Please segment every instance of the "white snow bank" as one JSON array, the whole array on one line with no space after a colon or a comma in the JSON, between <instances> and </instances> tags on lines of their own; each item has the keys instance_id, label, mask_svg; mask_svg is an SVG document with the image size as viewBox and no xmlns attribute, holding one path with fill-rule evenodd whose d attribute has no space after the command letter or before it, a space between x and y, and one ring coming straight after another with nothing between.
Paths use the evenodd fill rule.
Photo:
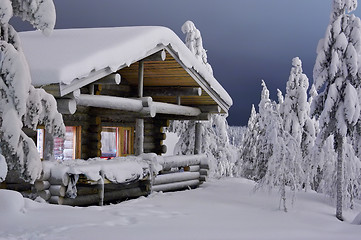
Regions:
<instances>
[{"instance_id":1,"label":"white snow bank","mask_svg":"<svg viewBox=\"0 0 361 240\"><path fill-rule=\"evenodd\" d=\"M103 207L96 206L84 208L34 203L35 204L26 204L26 213L19 216L15 215L0 218L0 235L2 240L17 239L35 239L39 240L52 239L85 239L89 240L108 239L154 239L161 240L166 239L179 240L183 239L206 240L216 240L223 239L232 240L247 239L268 240L272 239L283 240L302 240L306 239L319 240L352 240L359 239L361 235L361 227L350 223L361 210L360 201L355 206L355 210L344 212L345 222L340 222L334 216L335 209L323 195L312 192L300 192L293 207L289 206L289 213L278 210L279 198L277 192L253 192L254 182L242 179L222 179L204 183L200 188L188 191L169 193L155 193L146 198L142 197L137 199Z\"/></svg>"},{"instance_id":2,"label":"white snow bank","mask_svg":"<svg viewBox=\"0 0 361 240\"><path fill-rule=\"evenodd\" d=\"M157 48L170 47L175 52L186 67L192 68L200 74L210 86L228 105L232 105L232 99L214 77L208 70L205 64L197 59L175 33L169 29L164 27L148 26L141 26L137 27L94 28L84 29L70 29L54 30L53 34L49 37L45 37L39 32L35 31L19 33L22 42L25 55L27 57L30 67L33 85L38 86L54 83L70 84L73 80L88 76L91 72L108 68L114 71L129 65L147 56Z\"/></svg>"},{"instance_id":3,"label":"white snow bank","mask_svg":"<svg viewBox=\"0 0 361 240\"><path fill-rule=\"evenodd\" d=\"M46 173L45 174L57 179L63 179L65 175L73 174L76 175L82 174L86 175L89 180L98 181L102 178L102 174L104 174L105 178L112 182L117 183L122 183L130 181L139 179L141 180L148 176L149 172L149 164L141 158L132 156L127 157L119 157L109 160L99 158L95 158L87 160L82 160L78 159L70 161L56 162L44 162L44 171L50 171L50 174Z\"/></svg>"},{"instance_id":4,"label":"white snow bank","mask_svg":"<svg viewBox=\"0 0 361 240\"><path fill-rule=\"evenodd\" d=\"M23 196L18 192L9 190L1 189L0 190L0 208L1 218L9 214L13 214L23 212L25 204Z\"/></svg>"}]
</instances>

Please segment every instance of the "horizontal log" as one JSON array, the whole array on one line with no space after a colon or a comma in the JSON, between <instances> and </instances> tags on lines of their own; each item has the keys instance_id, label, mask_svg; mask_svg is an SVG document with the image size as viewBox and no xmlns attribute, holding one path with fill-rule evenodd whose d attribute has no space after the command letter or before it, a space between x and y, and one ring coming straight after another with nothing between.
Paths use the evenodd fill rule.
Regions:
<instances>
[{"instance_id":1,"label":"horizontal log","mask_svg":"<svg viewBox=\"0 0 361 240\"><path fill-rule=\"evenodd\" d=\"M134 99L119 97L108 96L98 95L93 95L81 94L78 100L78 105L93 107L102 108L114 109L119 110L133 112L137 112L154 117L156 113L154 107L143 107L144 99Z\"/></svg>"},{"instance_id":2,"label":"horizontal log","mask_svg":"<svg viewBox=\"0 0 361 240\"><path fill-rule=\"evenodd\" d=\"M100 187L96 184L95 185L85 184L78 184L76 185L77 191L77 195L80 196L87 195L98 194L99 192Z\"/></svg>"},{"instance_id":3,"label":"horizontal log","mask_svg":"<svg viewBox=\"0 0 361 240\"><path fill-rule=\"evenodd\" d=\"M195 96L201 96L202 92L202 90L201 88L191 87L145 87L144 90L144 95L147 96Z\"/></svg>"},{"instance_id":4,"label":"horizontal log","mask_svg":"<svg viewBox=\"0 0 361 240\"><path fill-rule=\"evenodd\" d=\"M199 108L202 112L213 113L220 113L221 111L221 107L217 105L200 105L198 106Z\"/></svg>"},{"instance_id":5,"label":"horizontal log","mask_svg":"<svg viewBox=\"0 0 361 240\"><path fill-rule=\"evenodd\" d=\"M48 180L51 185L59 185L68 186L70 179L68 175L66 174L64 174L62 178L54 178L52 175Z\"/></svg>"},{"instance_id":6,"label":"horizontal log","mask_svg":"<svg viewBox=\"0 0 361 240\"><path fill-rule=\"evenodd\" d=\"M38 180L36 181L35 181L34 185L36 190L39 191L45 190L49 189L50 185L50 182L48 181L44 181Z\"/></svg>"},{"instance_id":7,"label":"horizontal log","mask_svg":"<svg viewBox=\"0 0 361 240\"><path fill-rule=\"evenodd\" d=\"M75 113L77 108L76 101L73 99L58 99L60 98L56 99L57 103L57 109L59 113L66 114L73 114Z\"/></svg>"},{"instance_id":8,"label":"horizontal log","mask_svg":"<svg viewBox=\"0 0 361 240\"><path fill-rule=\"evenodd\" d=\"M6 189L20 192L30 191L32 187L33 186L29 183L9 183L5 182L4 184L3 182L3 185Z\"/></svg>"},{"instance_id":9,"label":"horizontal log","mask_svg":"<svg viewBox=\"0 0 361 240\"><path fill-rule=\"evenodd\" d=\"M184 181L193 180L198 180L200 176L199 172L179 172L177 173L173 173L161 175L157 175L154 180L153 185L158 185L171 183Z\"/></svg>"},{"instance_id":10,"label":"horizontal log","mask_svg":"<svg viewBox=\"0 0 361 240\"><path fill-rule=\"evenodd\" d=\"M201 171L200 170L200 166L199 165L195 165L193 166L188 166L184 168L184 171L197 172Z\"/></svg>"},{"instance_id":11,"label":"horizontal log","mask_svg":"<svg viewBox=\"0 0 361 240\"><path fill-rule=\"evenodd\" d=\"M172 120L189 120L206 121L210 121L211 117L211 114L207 113L200 113L199 115L195 116L175 115L177 114L165 114L157 113L157 119Z\"/></svg>"},{"instance_id":12,"label":"horizontal log","mask_svg":"<svg viewBox=\"0 0 361 240\"><path fill-rule=\"evenodd\" d=\"M206 182L206 178L208 177L204 176L200 176L199 180L201 181L199 182Z\"/></svg>"},{"instance_id":13,"label":"horizontal log","mask_svg":"<svg viewBox=\"0 0 361 240\"><path fill-rule=\"evenodd\" d=\"M63 205L78 206L87 206L92 205L99 204L100 200L100 196L99 193L94 193L96 194L84 195L80 196L80 195L73 199L69 198L56 196L52 196L49 198L49 202L55 204ZM134 188L123 190L118 190L104 193L104 202L110 202L123 200L131 198L135 198L141 196L145 196L149 194L149 192L144 189L142 189L138 187L139 188Z\"/></svg>"},{"instance_id":14,"label":"horizontal log","mask_svg":"<svg viewBox=\"0 0 361 240\"><path fill-rule=\"evenodd\" d=\"M159 133L156 135L154 133L147 135L145 133L144 138L144 142L155 142L159 143L164 140L166 139L166 134L164 133Z\"/></svg>"},{"instance_id":15,"label":"horizontal log","mask_svg":"<svg viewBox=\"0 0 361 240\"><path fill-rule=\"evenodd\" d=\"M49 190L42 190L44 191L40 191L37 193L38 195L39 196L46 201L47 201L51 198L51 194Z\"/></svg>"},{"instance_id":16,"label":"horizontal log","mask_svg":"<svg viewBox=\"0 0 361 240\"><path fill-rule=\"evenodd\" d=\"M208 176L208 169L200 169L199 173L200 171L200 175L204 176Z\"/></svg>"},{"instance_id":17,"label":"horizontal log","mask_svg":"<svg viewBox=\"0 0 361 240\"><path fill-rule=\"evenodd\" d=\"M152 191L157 191L155 192L164 191L162 192L172 191L181 190L189 188L194 188L200 185L200 181L198 180L192 180L188 181L180 182L165 184L154 186L152 187Z\"/></svg>"},{"instance_id":18,"label":"horizontal log","mask_svg":"<svg viewBox=\"0 0 361 240\"><path fill-rule=\"evenodd\" d=\"M60 196L64 197L66 193L66 187L61 185L51 185L49 189L50 192L52 196Z\"/></svg>"},{"instance_id":19,"label":"horizontal log","mask_svg":"<svg viewBox=\"0 0 361 240\"><path fill-rule=\"evenodd\" d=\"M142 189L144 188L135 187L137 188L132 188L128 189L120 190L105 192L104 195L104 202L110 202L123 200L127 199L134 198L142 196L146 196L150 193L146 188Z\"/></svg>"},{"instance_id":20,"label":"horizontal log","mask_svg":"<svg viewBox=\"0 0 361 240\"><path fill-rule=\"evenodd\" d=\"M161 145L157 146L153 148L144 148L144 151L147 153L151 153L153 152L159 155L162 154L166 153L167 151L167 146L165 145Z\"/></svg>"},{"instance_id":21,"label":"horizontal log","mask_svg":"<svg viewBox=\"0 0 361 240\"><path fill-rule=\"evenodd\" d=\"M164 169L169 169L175 167L182 167L195 165L199 165L204 158L206 158L206 155L173 155L175 156L171 156L163 157L163 162L159 163L163 166Z\"/></svg>"},{"instance_id":22,"label":"horizontal log","mask_svg":"<svg viewBox=\"0 0 361 240\"><path fill-rule=\"evenodd\" d=\"M119 85L121 82L121 75L117 73L113 73L107 76L102 78L95 82L96 84L113 85Z\"/></svg>"},{"instance_id":23,"label":"horizontal log","mask_svg":"<svg viewBox=\"0 0 361 240\"><path fill-rule=\"evenodd\" d=\"M51 203L59 204L60 205L79 206L83 206L98 205L100 200L100 198L99 194L94 194L90 195L78 196L75 198L69 198L54 196L51 197L49 201Z\"/></svg>"},{"instance_id":24,"label":"horizontal log","mask_svg":"<svg viewBox=\"0 0 361 240\"><path fill-rule=\"evenodd\" d=\"M156 109L156 113L165 114L170 114L188 116L197 116L201 114L201 111L197 108L186 106L182 106L174 104L165 103L161 102L153 102L153 104Z\"/></svg>"},{"instance_id":25,"label":"horizontal log","mask_svg":"<svg viewBox=\"0 0 361 240\"><path fill-rule=\"evenodd\" d=\"M209 165L207 164L203 164L203 162L200 166L201 169L205 169L209 170Z\"/></svg>"},{"instance_id":26,"label":"horizontal log","mask_svg":"<svg viewBox=\"0 0 361 240\"><path fill-rule=\"evenodd\" d=\"M166 53L164 49L162 50L157 52L143 59L142 61L164 61L166 58Z\"/></svg>"}]
</instances>

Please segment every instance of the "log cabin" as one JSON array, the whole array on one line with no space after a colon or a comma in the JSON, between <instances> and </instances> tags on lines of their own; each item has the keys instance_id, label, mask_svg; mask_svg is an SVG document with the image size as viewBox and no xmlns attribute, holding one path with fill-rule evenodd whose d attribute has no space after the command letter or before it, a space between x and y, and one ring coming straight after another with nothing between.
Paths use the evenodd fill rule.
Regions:
<instances>
[{"instance_id":1,"label":"log cabin","mask_svg":"<svg viewBox=\"0 0 361 240\"><path fill-rule=\"evenodd\" d=\"M54 96L57 102L58 111L62 114L66 129L65 139L54 138L40 127L33 135L44 164L44 175L35 184L36 193L50 203L73 205L87 205L115 201L148 194L152 191L169 191L198 186L204 180L207 173L206 157L200 151L201 122L209 120L211 114L226 114L232 104L232 99L201 60L197 59L173 31L164 27L139 26L141 27L128 27L55 30L49 38L36 31L20 33L24 51L28 60L34 86L43 89ZM168 126L169 120L192 120L197 121L194 156L181 156L161 157L167 150L163 142L166 136L163 129ZM129 162L137 162L143 173L133 174L131 166L128 176L114 181L114 171L124 170ZM96 172L96 177L90 177L89 168ZM104 169L113 169L111 174ZM144 165L144 161L153 163ZM91 159L86 161L74 159Z\"/></svg>"}]
</instances>

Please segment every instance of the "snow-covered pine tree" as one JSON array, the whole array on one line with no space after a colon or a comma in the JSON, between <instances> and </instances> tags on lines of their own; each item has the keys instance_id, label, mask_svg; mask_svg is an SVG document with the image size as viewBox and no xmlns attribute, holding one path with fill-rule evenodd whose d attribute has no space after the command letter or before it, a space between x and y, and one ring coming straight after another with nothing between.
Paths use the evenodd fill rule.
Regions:
<instances>
[{"instance_id":1,"label":"snow-covered pine tree","mask_svg":"<svg viewBox=\"0 0 361 240\"><path fill-rule=\"evenodd\" d=\"M255 180L256 173L255 172L258 154L257 144L259 135L259 115L256 111L254 105L252 104L251 114L249 118L247 128L241 146L240 153L240 157L237 162L238 172L240 172L240 175L251 180Z\"/></svg>"},{"instance_id":2,"label":"snow-covered pine tree","mask_svg":"<svg viewBox=\"0 0 361 240\"><path fill-rule=\"evenodd\" d=\"M65 129L61 115L57 112L55 99L44 91L32 87L29 69L22 50L20 40L15 30L9 23L10 18L15 14L30 22L35 27L41 30L47 35L51 33L55 23L55 8L52 0L33 1L15 0L2 0L0 3L0 91L1 95L0 100L0 125L1 153L5 158L7 163L8 169L17 171L24 180L33 182L40 176L42 168L40 158L33 140L26 135L21 128L28 127L35 129L38 124L44 124L48 132L57 136L63 136Z\"/></svg>"},{"instance_id":3,"label":"snow-covered pine tree","mask_svg":"<svg viewBox=\"0 0 361 240\"><path fill-rule=\"evenodd\" d=\"M215 177L228 176L232 176L234 168L237 152L236 150L229 142L227 131L228 125L224 115L212 115L211 121L206 122L202 122L202 134L201 153L207 155L210 167L210 171L209 175ZM174 150L174 154L182 154L180 155L194 154L195 128L195 121L173 121L168 131L175 132L179 135L179 140L176 145Z\"/></svg>"},{"instance_id":4,"label":"snow-covered pine tree","mask_svg":"<svg viewBox=\"0 0 361 240\"><path fill-rule=\"evenodd\" d=\"M287 130L285 132L284 121L281 115L280 110L284 109L287 103L287 96L283 102L282 92L278 90L278 98L280 103L273 102L269 100L269 94L265 83L262 82L263 87L260 105L260 126L262 130L262 135L259 137L262 141L261 150L263 150L263 160L258 162L258 167L264 170L258 182L257 188L263 187L272 188L279 188L281 197L280 208L287 212L286 201L286 186L289 186L295 192L302 184L302 170L301 165L297 158L299 151L298 144L295 138Z\"/></svg>"},{"instance_id":5,"label":"snow-covered pine tree","mask_svg":"<svg viewBox=\"0 0 361 240\"><path fill-rule=\"evenodd\" d=\"M268 160L272 154L272 149L271 145L272 143L267 137L267 131L268 127L273 121L272 117L269 113L271 108L275 107L269 97L269 91L264 81L262 79L262 86L261 99L259 105L259 119L258 117L259 133L258 138L256 144L257 154L256 161L254 164L254 173L253 180L257 181L263 178L266 172L267 168L267 164Z\"/></svg>"},{"instance_id":6,"label":"snow-covered pine tree","mask_svg":"<svg viewBox=\"0 0 361 240\"><path fill-rule=\"evenodd\" d=\"M330 19L330 23L326 31L325 38L320 40L317 50L317 57L314 69L314 83L317 91L322 91L314 100L312 106L312 114L319 118L320 128L320 132L317 138L317 143L322 144L330 135L334 135L335 141L334 147L337 153L337 179L336 202L336 217L340 220L342 220L343 193L345 188L344 174L344 168L346 141L346 137L350 135L355 125L360 120L360 98L361 68L359 56L361 55L361 23L359 18L349 13L357 8L357 0L333 0L333 8Z\"/></svg>"},{"instance_id":7,"label":"snow-covered pine tree","mask_svg":"<svg viewBox=\"0 0 361 240\"><path fill-rule=\"evenodd\" d=\"M190 51L201 61L205 64L209 72L213 73L213 71L211 66L208 62L207 52L203 47L203 43L200 31L196 28L194 23L191 21L186 21L182 26L181 30L186 36L185 42Z\"/></svg>"},{"instance_id":8,"label":"snow-covered pine tree","mask_svg":"<svg viewBox=\"0 0 361 240\"><path fill-rule=\"evenodd\" d=\"M305 173L304 178L305 188L306 190L309 186L311 175L311 171L314 167L312 166L313 158L313 151L315 138L315 126L314 121L310 117L310 103L307 98L307 91L309 86L309 82L307 76L303 72L301 60L297 57L292 60L292 67L290 73L289 79L286 86L286 92L285 99L282 105L281 111L281 115L284 121L284 130L288 133L295 139L294 152L300 154L295 156L297 162L302 164L302 168ZM299 176L302 173L298 173Z\"/></svg>"}]
</instances>

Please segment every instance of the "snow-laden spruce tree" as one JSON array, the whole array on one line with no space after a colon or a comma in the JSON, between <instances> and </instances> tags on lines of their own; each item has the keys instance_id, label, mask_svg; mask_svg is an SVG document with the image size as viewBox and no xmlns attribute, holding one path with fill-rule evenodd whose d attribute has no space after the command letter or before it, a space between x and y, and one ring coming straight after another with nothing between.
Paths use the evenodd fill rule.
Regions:
<instances>
[{"instance_id":1,"label":"snow-laden spruce tree","mask_svg":"<svg viewBox=\"0 0 361 240\"><path fill-rule=\"evenodd\" d=\"M212 115L211 120L207 122L202 122L201 153L207 155L210 167L210 171L209 175L213 177L232 176L233 174L237 151L229 142L227 131L228 125L225 116L219 115ZM185 155L194 154L195 138L195 121L172 121L171 125L168 131L175 132L179 136L179 140L176 145L174 150L174 154L178 154Z\"/></svg>"},{"instance_id":2,"label":"snow-laden spruce tree","mask_svg":"<svg viewBox=\"0 0 361 240\"><path fill-rule=\"evenodd\" d=\"M35 130L38 124L43 124L48 132L56 136L63 136L65 129L61 116L56 109L56 102L54 98L43 90L34 88L31 84L30 72L22 50L20 40L15 30L9 23L10 19L14 14L31 23L35 27L43 31L44 35L49 35L54 27L55 21L55 9L52 0L44 0L40 1L34 0L27 1L23 0L0 0L0 7L0 102L0 124L1 154L5 157L7 164L9 170L16 170L24 180L33 182L40 176L42 169L40 158L33 140L26 135L21 128L28 127Z\"/></svg>"},{"instance_id":3,"label":"snow-laden spruce tree","mask_svg":"<svg viewBox=\"0 0 361 240\"><path fill-rule=\"evenodd\" d=\"M249 118L247 127L241 146L240 153L240 157L237 162L237 168L239 168L237 172L240 172L240 175L251 180L255 180L256 173L255 172L257 162L258 152L257 145L259 134L259 115L256 111L254 105L252 104L251 114Z\"/></svg>"},{"instance_id":4,"label":"snow-laden spruce tree","mask_svg":"<svg viewBox=\"0 0 361 240\"><path fill-rule=\"evenodd\" d=\"M262 86L261 99L259 105L259 110L258 125L259 131L257 140L256 144L257 154L256 161L254 164L254 173L252 177L255 181L257 181L263 178L266 172L267 168L267 164L268 160L272 154L272 143L267 137L267 130L272 122L273 120L271 115L269 114L271 108L276 107L269 97L269 91L264 81L262 79Z\"/></svg>"},{"instance_id":5,"label":"snow-laden spruce tree","mask_svg":"<svg viewBox=\"0 0 361 240\"><path fill-rule=\"evenodd\" d=\"M309 186L312 176L311 172L314 168L313 163L313 156L314 142L316 137L316 133L314 120L310 116L310 102L307 96L307 92L309 85L309 81L307 77L303 72L301 60L297 57L292 60L292 67L290 73L289 79L286 86L286 94L280 110L284 123L284 130L294 138L295 142L294 146L296 149L292 150L295 154L299 152L299 155L295 155L295 160L302 164L303 171L305 172L305 177L304 181L306 191Z\"/></svg>"},{"instance_id":6,"label":"snow-laden spruce tree","mask_svg":"<svg viewBox=\"0 0 361 240\"><path fill-rule=\"evenodd\" d=\"M278 91L278 98L280 103L273 102L269 100L269 93L265 83L262 82L263 87L260 105L260 127L262 130L262 135L259 136L261 145L260 153L262 153L256 166L264 171L259 175L260 177L256 188L278 188L279 190L281 199L280 206L284 211L287 211L286 202L286 186L290 187L292 191L295 191L301 187L303 182L302 180L303 174L301 164L297 158L299 155L299 151L297 140L287 131L285 131L284 122L280 111L286 107L287 96L283 102L283 97L281 91Z\"/></svg>"},{"instance_id":7,"label":"snow-laden spruce tree","mask_svg":"<svg viewBox=\"0 0 361 240\"><path fill-rule=\"evenodd\" d=\"M346 139L351 133L355 125L360 120L360 94L361 66L360 62L361 50L361 24L360 19L349 12L354 11L357 6L357 0L334 0L329 26L327 27L325 38L320 40L317 50L317 57L314 69L314 83L317 91L322 91L314 100L312 106L312 114L319 118L320 130L317 139L317 144L322 144L330 135L334 135L335 142L334 147L337 155L336 215L338 219L342 220L343 193L345 189L344 170Z\"/></svg>"},{"instance_id":8,"label":"snow-laden spruce tree","mask_svg":"<svg viewBox=\"0 0 361 240\"><path fill-rule=\"evenodd\" d=\"M191 21L186 21L182 26L181 31L185 34L186 34L185 44L194 55L201 61L205 64L208 70L212 73L213 73L212 67L211 66L208 62L207 52L203 47L203 43L200 31L196 28L194 23Z\"/></svg>"}]
</instances>

